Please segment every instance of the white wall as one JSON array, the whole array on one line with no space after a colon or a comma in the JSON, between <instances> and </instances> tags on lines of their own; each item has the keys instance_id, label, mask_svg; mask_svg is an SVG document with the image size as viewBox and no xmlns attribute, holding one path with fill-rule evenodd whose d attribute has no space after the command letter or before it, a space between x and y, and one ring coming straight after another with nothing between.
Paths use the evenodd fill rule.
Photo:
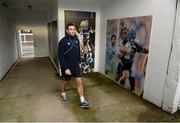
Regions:
<instances>
[{"instance_id":1,"label":"white wall","mask_svg":"<svg viewBox=\"0 0 180 123\"><path fill-rule=\"evenodd\" d=\"M1 9L0 7L0 80L1 80L11 67L16 61L18 59L17 52L16 38L15 31L15 23L13 10L9 10Z\"/></svg>"},{"instance_id":2,"label":"white wall","mask_svg":"<svg viewBox=\"0 0 180 123\"><path fill-rule=\"evenodd\" d=\"M176 18L174 34L174 37L172 45L172 51L170 61L168 73L167 80L167 85L166 83L164 94L163 109L173 113L177 111L178 110L178 106L180 101L180 34L179 36L180 32L180 1L178 0L177 9Z\"/></svg>"},{"instance_id":3,"label":"white wall","mask_svg":"<svg viewBox=\"0 0 180 123\"><path fill-rule=\"evenodd\" d=\"M47 29L48 15L48 11L46 10L35 10L31 11L25 10L16 10L15 15L16 23L16 27L17 31L22 29L22 30L26 29L32 30L34 35L35 49L35 56L38 57L44 57L48 56L48 36Z\"/></svg>"},{"instance_id":4,"label":"white wall","mask_svg":"<svg viewBox=\"0 0 180 123\"><path fill-rule=\"evenodd\" d=\"M70 10L83 11L92 12L96 12L96 29L95 46L95 64L94 71L97 72L98 70L99 56L100 58L99 54L100 44L100 31L99 33L100 29L100 3L96 1L97 2L94 2L89 0L85 1L87 0L59 0L58 6L59 4L58 11L58 23L59 41L64 35L65 37L65 25L64 10Z\"/></svg>"},{"instance_id":5,"label":"white wall","mask_svg":"<svg viewBox=\"0 0 180 123\"><path fill-rule=\"evenodd\" d=\"M176 0L147 0L149 1L141 0L99 0L99 2L94 0L91 1L87 0L58 0L58 21L59 41L63 37L65 32L64 29L65 25L64 16L64 10L68 10L87 11L96 12L97 17L96 20L96 46L95 71L99 72L104 73L105 64L103 64L105 59L106 40L106 36L107 20L110 19L118 19L122 18L131 17L151 15L153 16L152 29L151 35L149 59L147 67L147 74L145 80L144 94L143 98L155 104L160 107L167 111L172 112L176 104L176 110L178 105L180 94L174 95L180 92L175 90L178 86L177 81L179 81L179 73L176 72L176 75L169 77L167 77L168 64L171 48L172 43L174 26L176 7ZM169 68L169 72L173 72L176 67L172 66L171 63ZM172 93L168 93L171 89ZM174 77L175 80L171 79Z\"/></svg>"},{"instance_id":6,"label":"white wall","mask_svg":"<svg viewBox=\"0 0 180 123\"><path fill-rule=\"evenodd\" d=\"M104 63L105 56L106 38L106 34L107 20L110 19L118 19L127 17L131 17L149 15L153 15L153 19L150 48L149 59L147 69L147 75L145 80L144 95L143 99L144 98L160 107L162 106L163 98L164 88L166 81L166 75L169 55L170 53L171 44L173 32L175 14L175 10L176 0L109 0L102 0L101 13L101 20L100 41L101 47L100 51L101 55L101 59L99 59L99 69L103 74L105 66L101 63Z\"/></svg>"}]
</instances>

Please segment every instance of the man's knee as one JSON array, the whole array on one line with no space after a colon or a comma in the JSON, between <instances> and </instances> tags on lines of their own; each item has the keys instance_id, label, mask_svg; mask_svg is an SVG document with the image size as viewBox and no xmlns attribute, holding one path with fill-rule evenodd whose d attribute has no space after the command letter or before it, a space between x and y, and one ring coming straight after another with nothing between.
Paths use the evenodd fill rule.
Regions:
<instances>
[{"instance_id":1,"label":"man's knee","mask_svg":"<svg viewBox=\"0 0 180 123\"><path fill-rule=\"evenodd\" d=\"M61 80L60 83L62 84L66 84L66 80Z\"/></svg>"},{"instance_id":2,"label":"man's knee","mask_svg":"<svg viewBox=\"0 0 180 123\"><path fill-rule=\"evenodd\" d=\"M82 79L80 78L76 78L76 82L77 86L82 86Z\"/></svg>"}]
</instances>

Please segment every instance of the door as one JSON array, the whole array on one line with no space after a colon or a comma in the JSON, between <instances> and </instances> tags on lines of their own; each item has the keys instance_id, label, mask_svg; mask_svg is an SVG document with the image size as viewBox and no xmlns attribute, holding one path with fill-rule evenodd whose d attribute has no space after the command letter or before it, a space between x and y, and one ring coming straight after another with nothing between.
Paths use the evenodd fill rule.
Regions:
<instances>
[{"instance_id":1,"label":"door","mask_svg":"<svg viewBox=\"0 0 180 123\"><path fill-rule=\"evenodd\" d=\"M34 48L35 50L34 40L34 36L32 30L20 30L19 33L20 49L20 57L23 58L31 57L35 57L35 52Z\"/></svg>"}]
</instances>

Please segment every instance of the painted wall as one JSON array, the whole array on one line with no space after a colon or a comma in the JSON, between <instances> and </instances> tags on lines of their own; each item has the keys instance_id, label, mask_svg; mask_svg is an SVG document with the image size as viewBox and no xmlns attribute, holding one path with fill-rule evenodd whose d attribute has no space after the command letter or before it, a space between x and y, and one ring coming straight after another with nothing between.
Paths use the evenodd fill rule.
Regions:
<instances>
[{"instance_id":1,"label":"painted wall","mask_svg":"<svg viewBox=\"0 0 180 123\"><path fill-rule=\"evenodd\" d=\"M65 25L64 10L70 10L83 11L92 12L96 12L96 35L95 39L96 37L95 50L95 66L94 71L97 72L98 70L98 65L100 57L99 51L100 47L100 31L99 33L100 29L100 2L87 1L83 0L76 0L76 2L73 0L59 0L58 6L59 4L58 11L58 24L59 22L58 26L59 32L58 30L59 34L59 41L65 34Z\"/></svg>"},{"instance_id":2,"label":"painted wall","mask_svg":"<svg viewBox=\"0 0 180 123\"><path fill-rule=\"evenodd\" d=\"M8 10L0 8L0 40L0 80L1 80L11 67L16 61L18 59L17 52L17 47L15 31L15 23L13 10Z\"/></svg>"},{"instance_id":3,"label":"painted wall","mask_svg":"<svg viewBox=\"0 0 180 123\"><path fill-rule=\"evenodd\" d=\"M38 57L44 57L48 56L48 35L47 30L48 14L47 10L35 10L31 11L25 10L17 10L15 11L16 27L17 31L22 29L23 30L28 30L26 29L32 30L34 34L35 50L35 56Z\"/></svg>"},{"instance_id":4,"label":"painted wall","mask_svg":"<svg viewBox=\"0 0 180 123\"><path fill-rule=\"evenodd\" d=\"M110 1L106 0L102 0L101 7L101 24L100 37L101 50L100 48L101 59L99 59L99 72L104 73L105 66L103 64L105 59L106 35L107 20L110 19L117 19L127 17L132 17L148 15L153 15L152 30L150 42L150 48L149 59L147 67L147 75L145 81L144 94L143 98L155 104L160 107L162 106L163 99L164 93L164 89L166 82L166 75L168 63L169 56L170 54L171 42L172 40L174 23L175 13L176 0L150 0L146 1L142 0L120 0L122 1L116 0L112 0Z\"/></svg>"}]
</instances>

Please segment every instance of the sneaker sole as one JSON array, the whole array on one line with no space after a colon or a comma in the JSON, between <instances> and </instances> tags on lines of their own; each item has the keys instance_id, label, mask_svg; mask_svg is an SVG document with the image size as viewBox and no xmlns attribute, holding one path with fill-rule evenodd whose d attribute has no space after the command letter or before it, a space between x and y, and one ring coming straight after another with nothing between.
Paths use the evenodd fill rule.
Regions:
<instances>
[{"instance_id":1,"label":"sneaker sole","mask_svg":"<svg viewBox=\"0 0 180 123\"><path fill-rule=\"evenodd\" d=\"M92 105L88 105L90 106L79 106L84 109L89 109Z\"/></svg>"},{"instance_id":2,"label":"sneaker sole","mask_svg":"<svg viewBox=\"0 0 180 123\"><path fill-rule=\"evenodd\" d=\"M60 101L67 103L68 101L69 100L65 100L62 98L60 98Z\"/></svg>"}]
</instances>

